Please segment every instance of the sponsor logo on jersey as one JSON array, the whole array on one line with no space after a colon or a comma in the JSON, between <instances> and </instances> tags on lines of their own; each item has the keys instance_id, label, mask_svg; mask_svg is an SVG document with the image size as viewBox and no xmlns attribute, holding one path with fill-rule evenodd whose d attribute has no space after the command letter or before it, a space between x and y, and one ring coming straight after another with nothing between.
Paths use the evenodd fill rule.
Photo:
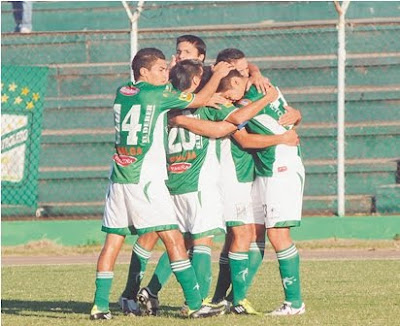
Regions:
<instances>
[{"instance_id":1,"label":"sponsor logo on jersey","mask_svg":"<svg viewBox=\"0 0 400 326\"><path fill-rule=\"evenodd\" d=\"M282 167L278 167L278 172L284 172L288 170L287 166L280 166Z\"/></svg>"},{"instance_id":2,"label":"sponsor logo on jersey","mask_svg":"<svg viewBox=\"0 0 400 326\"><path fill-rule=\"evenodd\" d=\"M169 165L168 170L169 172L174 173L182 173L189 169L191 169L190 168L192 164L190 163L183 162L179 163L176 163Z\"/></svg>"},{"instance_id":3,"label":"sponsor logo on jersey","mask_svg":"<svg viewBox=\"0 0 400 326\"><path fill-rule=\"evenodd\" d=\"M193 94L192 93L188 93L182 92L179 97L180 100L189 102L192 101L193 97Z\"/></svg>"},{"instance_id":4,"label":"sponsor logo on jersey","mask_svg":"<svg viewBox=\"0 0 400 326\"><path fill-rule=\"evenodd\" d=\"M140 91L140 89L132 86L124 86L119 89L120 93L126 96L132 96L138 94Z\"/></svg>"},{"instance_id":5,"label":"sponsor logo on jersey","mask_svg":"<svg viewBox=\"0 0 400 326\"><path fill-rule=\"evenodd\" d=\"M248 99L241 99L238 103L239 105L244 106L249 104L253 102L252 101Z\"/></svg>"},{"instance_id":6,"label":"sponsor logo on jersey","mask_svg":"<svg viewBox=\"0 0 400 326\"><path fill-rule=\"evenodd\" d=\"M131 164L136 162L137 160L137 158L131 156L114 154L113 156L113 160L120 166L125 167L130 165Z\"/></svg>"}]
</instances>

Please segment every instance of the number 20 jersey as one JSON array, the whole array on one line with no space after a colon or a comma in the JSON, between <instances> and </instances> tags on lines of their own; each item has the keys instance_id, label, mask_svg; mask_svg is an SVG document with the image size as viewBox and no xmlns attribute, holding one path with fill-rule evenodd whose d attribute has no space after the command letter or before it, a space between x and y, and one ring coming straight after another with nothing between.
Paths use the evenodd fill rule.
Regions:
<instances>
[{"instance_id":1,"label":"number 20 jersey","mask_svg":"<svg viewBox=\"0 0 400 326\"><path fill-rule=\"evenodd\" d=\"M167 179L164 139L165 134L164 121L168 110L173 108L178 109L185 109L193 100L195 96L191 93L183 93L173 88L170 84L159 86L155 86L145 82L129 83L117 89L114 105L115 151L113 158L113 165L110 179L115 183L137 183L148 180L163 180Z\"/></svg>"}]
</instances>

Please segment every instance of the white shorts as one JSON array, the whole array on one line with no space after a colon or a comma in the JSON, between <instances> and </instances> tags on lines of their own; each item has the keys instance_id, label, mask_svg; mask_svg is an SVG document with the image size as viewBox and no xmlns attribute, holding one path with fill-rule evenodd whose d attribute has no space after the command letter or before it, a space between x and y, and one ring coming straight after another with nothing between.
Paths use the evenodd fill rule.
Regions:
<instances>
[{"instance_id":1,"label":"white shorts","mask_svg":"<svg viewBox=\"0 0 400 326\"><path fill-rule=\"evenodd\" d=\"M223 219L221 197L218 189L211 190L209 187L208 191L200 191L183 194L171 195L173 201L175 205L176 214L178 219L180 231L186 236L193 239L197 239L223 233L225 232L225 227Z\"/></svg>"},{"instance_id":2,"label":"white shorts","mask_svg":"<svg viewBox=\"0 0 400 326\"><path fill-rule=\"evenodd\" d=\"M257 176L254 182L253 189L253 203L255 219L259 224L262 220L265 224L266 228L299 226L301 221L303 194L305 177L304 168L302 166L294 168L288 167L286 171L277 172L271 177L261 177Z\"/></svg>"},{"instance_id":3,"label":"white shorts","mask_svg":"<svg viewBox=\"0 0 400 326\"><path fill-rule=\"evenodd\" d=\"M175 229L179 228L171 198L167 188L164 182L157 181L153 182L149 181L145 183L133 184L119 184L110 182L107 193L104 213L102 230L107 233L113 233L122 235L137 234L141 235L148 232Z\"/></svg>"},{"instance_id":4,"label":"white shorts","mask_svg":"<svg viewBox=\"0 0 400 326\"><path fill-rule=\"evenodd\" d=\"M224 219L227 226L235 226L254 223L254 218L252 206L252 202L251 191L253 182L242 183L235 180L229 180L227 183L224 179L222 186L223 199L224 213Z\"/></svg>"}]
</instances>

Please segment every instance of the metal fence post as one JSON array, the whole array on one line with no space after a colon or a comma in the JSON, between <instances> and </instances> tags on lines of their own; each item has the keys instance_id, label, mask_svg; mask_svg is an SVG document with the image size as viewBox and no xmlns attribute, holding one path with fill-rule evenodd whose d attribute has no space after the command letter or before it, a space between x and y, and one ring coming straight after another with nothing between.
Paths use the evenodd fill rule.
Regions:
<instances>
[{"instance_id":1,"label":"metal fence post","mask_svg":"<svg viewBox=\"0 0 400 326\"><path fill-rule=\"evenodd\" d=\"M350 3L350 1L344 1L342 6L336 1L334 1L336 9L339 14L338 31L338 100L337 139L337 182L338 186L337 193L338 209L337 213L339 217L345 216L345 62L346 58L345 41L345 14Z\"/></svg>"},{"instance_id":2,"label":"metal fence post","mask_svg":"<svg viewBox=\"0 0 400 326\"><path fill-rule=\"evenodd\" d=\"M122 3L126 11L129 18L131 24L130 39L130 63L132 62L133 58L137 52L138 50L138 20L143 9L143 7L144 1L139 1L136 9L133 15L126 1L122 1ZM134 78L132 69L130 69L130 71L131 81L134 82Z\"/></svg>"}]
</instances>

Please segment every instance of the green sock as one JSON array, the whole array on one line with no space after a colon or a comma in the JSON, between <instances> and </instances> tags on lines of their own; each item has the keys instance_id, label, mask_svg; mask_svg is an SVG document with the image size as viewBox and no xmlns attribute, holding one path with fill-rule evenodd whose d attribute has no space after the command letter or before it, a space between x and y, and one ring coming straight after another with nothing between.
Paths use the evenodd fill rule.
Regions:
<instances>
[{"instance_id":1,"label":"green sock","mask_svg":"<svg viewBox=\"0 0 400 326\"><path fill-rule=\"evenodd\" d=\"M212 300L213 302L217 302L223 299L226 295L226 293L230 286L231 282L230 266L229 263L228 254L224 253L221 253L219 261L219 273L215 292Z\"/></svg>"},{"instance_id":2,"label":"green sock","mask_svg":"<svg viewBox=\"0 0 400 326\"><path fill-rule=\"evenodd\" d=\"M234 306L238 305L239 301L243 300L246 296L247 282L247 277L249 272L248 265L248 252L229 252L229 261L231 272L232 287L233 297L233 304Z\"/></svg>"},{"instance_id":3,"label":"green sock","mask_svg":"<svg viewBox=\"0 0 400 326\"><path fill-rule=\"evenodd\" d=\"M136 299L137 294L139 290L141 281L144 275L146 268L148 260L152 253L144 249L136 242L133 247L130 264L128 277L125 289L122 294L122 296L131 299Z\"/></svg>"},{"instance_id":4,"label":"green sock","mask_svg":"<svg viewBox=\"0 0 400 326\"><path fill-rule=\"evenodd\" d=\"M171 266L167 252L163 252L165 253L160 257L153 275L148 285L148 289L149 289L151 293L157 296L162 287L166 284L172 274Z\"/></svg>"},{"instance_id":5,"label":"green sock","mask_svg":"<svg viewBox=\"0 0 400 326\"><path fill-rule=\"evenodd\" d=\"M200 294L203 299L207 297L210 289L212 277L211 270L211 248L207 246L202 245L198 245L193 247L192 265L195 271L197 280L199 284L200 288Z\"/></svg>"},{"instance_id":6,"label":"green sock","mask_svg":"<svg viewBox=\"0 0 400 326\"><path fill-rule=\"evenodd\" d=\"M101 272L97 272L96 275L96 282L95 280L96 288L94 300L94 303L100 311L105 312L109 311L109 296L111 288L113 278L114 274L112 271L105 271Z\"/></svg>"},{"instance_id":7,"label":"green sock","mask_svg":"<svg viewBox=\"0 0 400 326\"><path fill-rule=\"evenodd\" d=\"M284 250L277 252L277 256L279 264L280 273L284 290L285 296L285 301L292 302L292 307L296 308L300 308L302 304L300 282L299 259L299 255L297 249L293 243L290 247Z\"/></svg>"},{"instance_id":8,"label":"green sock","mask_svg":"<svg viewBox=\"0 0 400 326\"><path fill-rule=\"evenodd\" d=\"M250 244L249 255L249 273L247 279L247 288L246 293L247 293L258 270L262 263L264 255L265 247L265 242L253 242Z\"/></svg>"},{"instance_id":9,"label":"green sock","mask_svg":"<svg viewBox=\"0 0 400 326\"><path fill-rule=\"evenodd\" d=\"M196 310L200 308L202 304L202 300L199 289L199 285L197 281L195 272L188 258L187 260L182 260L171 262L171 266L172 270L175 275L177 280L180 284L183 290L186 303L190 310Z\"/></svg>"}]
</instances>

